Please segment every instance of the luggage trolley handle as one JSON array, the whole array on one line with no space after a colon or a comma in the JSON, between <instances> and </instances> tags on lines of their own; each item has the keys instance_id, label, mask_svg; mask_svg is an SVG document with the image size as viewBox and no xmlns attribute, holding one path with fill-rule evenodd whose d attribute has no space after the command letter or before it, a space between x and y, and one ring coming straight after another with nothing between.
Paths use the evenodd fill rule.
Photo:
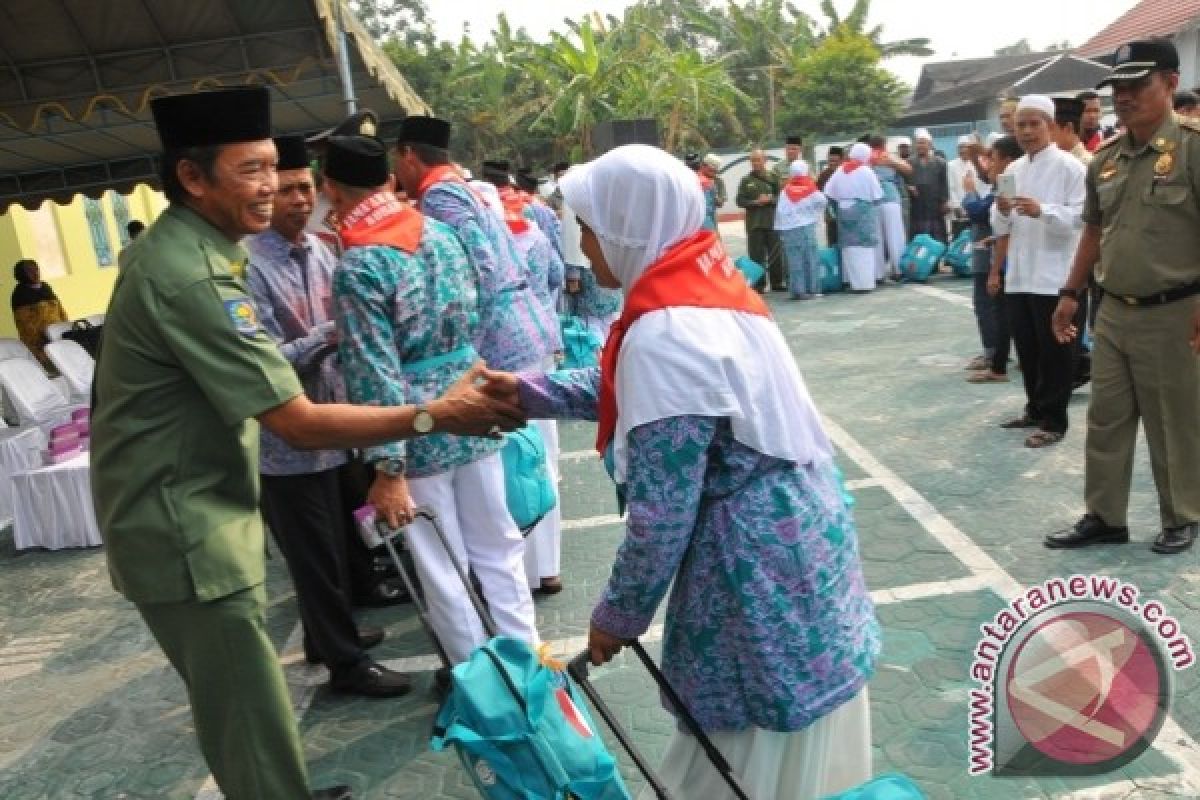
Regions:
<instances>
[{"instance_id":1,"label":"luggage trolley handle","mask_svg":"<svg viewBox=\"0 0 1200 800\"><path fill-rule=\"evenodd\" d=\"M426 519L442 546L461 581L467 594L479 617L482 625L489 638L494 638L497 634L497 628L494 620L482 599L476 591L469 573L457 556L444 532L436 512L427 507L418 507L415 512L414 519L421 518ZM428 605L423 599L403 565L392 541L393 536L399 531L390 529L383 522L378 521L380 536L402 579L439 651L445 664L449 664L446 654L428 619Z\"/></svg>"},{"instance_id":2,"label":"luggage trolley handle","mask_svg":"<svg viewBox=\"0 0 1200 800\"><path fill-rule=\"evenodd\" d=\"M689 733L696 738L712 764L717 770L738 800L751 800L750 796L740 783L728 761L702 729L682 699L674 689L640 642L635 639L629 645L673 707ZM588 681L588 671L590 663L590 653L586 650L569 662L568 669L571 675L581 687L655 791L660 800L667 800L670 796L641 754L637 751L628 735L619 724L595 689Z\"/></svg>"}]
</instances>

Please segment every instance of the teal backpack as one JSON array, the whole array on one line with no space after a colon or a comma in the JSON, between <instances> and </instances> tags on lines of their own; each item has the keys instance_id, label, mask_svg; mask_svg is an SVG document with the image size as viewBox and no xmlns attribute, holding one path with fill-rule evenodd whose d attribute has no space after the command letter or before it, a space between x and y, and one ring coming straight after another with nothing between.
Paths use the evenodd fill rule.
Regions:
<instances>
[{"instance_id":1,"label":"teal backpack","mask_svg":"<svg viewBox=\"0 0 1200 800\"><path fill-rule=\"evenodd\" d=\"M557 503L557 495L546 462L546 447L539 429L531 424L506 435L501 455L504 469L506 502L509 511L514 521L524 534L528 534L548 512L554 509Z\"/></svg>"},{"instance_id":2,"label":"teal backpack","mask_svg":"<svg viewBox=\"0 0 1200 800\"><path fill-rule=\"evenodd\" d=\"M469 660L453 667L453 689L436 717L431 745L436 751L453 746L470 778L482 796L491 800L630 800L630 795L590 713L585 701L565 672L548 669L526 642L499 636L474 651Z\"/></svg>"},{"instance_id":3,"label":"teal backpack","mask_svg":"<svg viewBox=\"0 0 1200 800\"><path fill-rule=\"evenodd\" d=\"M582 319L571 315L560 315L560 322L564 351L564 358L560 368L567 369L578 369L596 367L599 363L599 354L603 344L597 335L587 328Z\"/></svg>"}]
</instances>

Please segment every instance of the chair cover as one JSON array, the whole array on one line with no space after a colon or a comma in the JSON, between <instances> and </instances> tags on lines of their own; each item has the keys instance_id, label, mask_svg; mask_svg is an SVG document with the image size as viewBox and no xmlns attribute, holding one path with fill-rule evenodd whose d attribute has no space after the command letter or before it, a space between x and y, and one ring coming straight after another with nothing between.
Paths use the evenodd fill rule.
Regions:
<instances>
[{"instance_id":1,"label":"chair cover","mask_svg":"<svg viewBox=\"0 0 1200 800\"><path fill-rule=\"evenodd\" d=\"M45 354L68 382L71 399L80 402L88 402L95 368L95 361L80 344L65 339L48 343L45 347Z\"/></svg>"},{"instance_id":2,"label":"chair cover","mask_svg":"<svg viewBox=\"0 0 1200 800\"><path fill-rule=\"evenodd\" d=\"M0 385L12 403L21 425L40 425L68 415L70 410L67 398L56 388L39 365L21 358L0 361Z\"/></svg>"},{"instance_id":3,"label":"chair cover","mask_svg":"<svg viewBox=\"0 0 1200 800\"><path fill-rule=\"evenodd\" d=\"M41 467L14 475L12 482L14 547L18 550L37 547L55 550L70 547L87 547L100 546L102 542L95 516L90 486L89 454L85 452L73 459L57 465Z\"/></svg>"}]
</instances>

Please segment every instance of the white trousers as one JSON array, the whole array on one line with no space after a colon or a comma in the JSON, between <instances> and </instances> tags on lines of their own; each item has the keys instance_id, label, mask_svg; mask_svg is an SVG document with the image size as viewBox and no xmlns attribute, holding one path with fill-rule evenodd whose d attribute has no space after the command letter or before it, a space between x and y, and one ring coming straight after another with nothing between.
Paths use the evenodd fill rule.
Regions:
<instances>
[{"instance_id":1,"label":"white trousers","mask_svg":"<svg viewBox=\"0 0 1200 800\"><path fill-rule=\"evenodd\" d=\"M524 540L507 510L502 462L499 453L433 476L409 479L408 486L415 505L429 507L437 513L447 538L464 567L475 573L499 633L535 644L541 643L535 625L535 610L524 572ZM407 541L429 605L431 622L452 664L466 660L474 649L488 639L454 567L428 521L418 518L408 529Z\"/></svg>"},{"instance_id":2,"label":"white trousers","mask_svg":"<svg viewBox=\"0 0 1200 800\"><path fill-rule=\"evenodd\" d=\"M558 461L560 451L556 420L532 420L539 430L546 446L547 466L555 491L556 505L533 529L526 538L524 563L527 580L531 589L539 588L543 578L560 576L562 527L561 500L558 489L559 478Z\"/></svg>"},{"instance_id":3,"label":"white trousers","mask_svg":"<svg viewBox=\"0 0 1200 800\"><path fill-rule=\"evenodd\" d=\"M903 206L899 203L883 203L878 206L880 237L875 249L876 280L881 280L889 274L899 274L899 261L907 246L903 215Z\"/></svg>"},{"instance_id":4,"label":"white trousers","mask_svg":"<svg viewBox=\"0 0 1200 800\"><path fill-rule=\"evenodd\" d=\"M875 268L875 249L870 247L843 247L841 250L843 277L850 285L852 290L859 291L872 290L876 287Z\"/></svg>"},{"instance_id":5,"label":"white trousers","mask_svg":"<svg viewBox=\"0 0 1200 800\"><path fill-rule=\"evenodd\" d=\"M789 733L753 728L742 732L709 734L712 741L725 757L752 800L817 800L852 788L870 779L872 772L872 759L869 704L865 687L857 696L803 730ZM659 775L671 796L711 800L733 800L733 795L694 737L676 730L668 742ZM653 800L653 790L648 788L639 795L639 800Z\"/></svg>"}]
</instances>

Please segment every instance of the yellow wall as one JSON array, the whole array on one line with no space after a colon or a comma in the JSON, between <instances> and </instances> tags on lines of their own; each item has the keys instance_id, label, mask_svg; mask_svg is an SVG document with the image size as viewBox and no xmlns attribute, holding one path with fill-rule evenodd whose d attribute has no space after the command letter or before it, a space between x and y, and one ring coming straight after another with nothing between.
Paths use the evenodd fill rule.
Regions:
<instances>
[{"instance_id":1,"label":"yellow wall","mask_svg":"<svg viewBox=\"0 0 1200 800\"><path fill-rule=\"evenodd\" d=\"M121 248L121 239L110 199L106 195L101 202L104 212L110 247L114 256L114 265L106 267L98 266L82 198L78 197L68 205L48 203L64 256L66 272L63 276L44 276L45 281L51 285L72 319L77 319L106 310L117 273L116 256ZM29 211L14 205L0 219L0 296L6 307L0 311L0 337L16 337L16 331L7 301L15 284L12 267L21 258L39 259ZM161 194L146 186L138 186L127 198L130 216L149 225L166 206Z\"/></svg>"}]
</instances>

